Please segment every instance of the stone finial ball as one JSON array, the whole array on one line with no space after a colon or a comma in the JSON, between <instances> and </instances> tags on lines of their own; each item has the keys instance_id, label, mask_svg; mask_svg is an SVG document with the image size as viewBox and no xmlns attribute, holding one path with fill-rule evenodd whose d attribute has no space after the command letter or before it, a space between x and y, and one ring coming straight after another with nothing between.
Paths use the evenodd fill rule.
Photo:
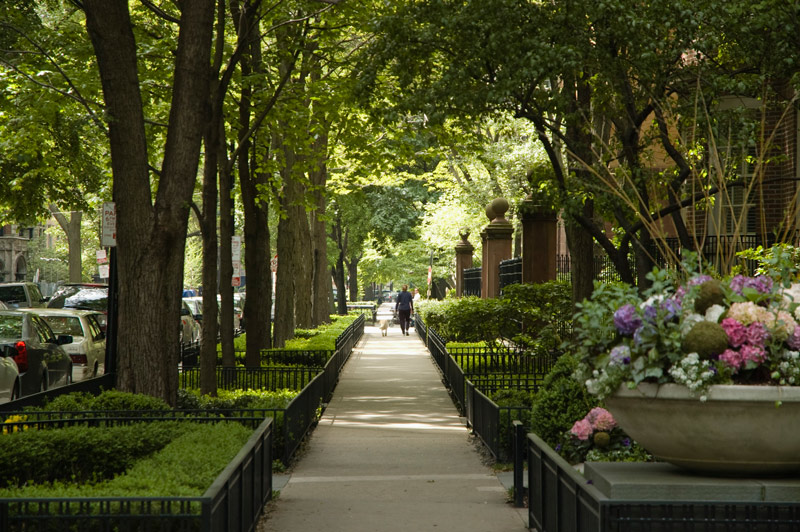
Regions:
<instances>
[{"instance_id":1,"label":"stone finial ball","mask_svg":"<svg viewBox=\"0 0 800 532\"><path fill-rule=\"evenodd\" d=\"M487 210L490 208L493 212L496 218L503 218L505 213L509 210L509 202L504 198L497 198L491 201Z\"/></svg>"},{"instance_id":2,"label":"stone finial ball","mask_svg":"<svg viewBox=\"0 0 800 532\"><path fill-rule=\"evenodd\" d=\"M488 203L485 209L485 211L486 215L490 222L491 221L496 217L496 214L492 207L492 203Z\"/></svg>"}]
</instances>

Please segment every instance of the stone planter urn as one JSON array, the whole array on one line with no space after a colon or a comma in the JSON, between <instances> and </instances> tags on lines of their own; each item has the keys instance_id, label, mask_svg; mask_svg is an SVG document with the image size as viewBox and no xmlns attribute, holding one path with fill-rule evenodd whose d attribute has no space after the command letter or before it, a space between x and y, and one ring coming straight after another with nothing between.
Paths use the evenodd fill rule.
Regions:
<instances>
[{"instance_id":1,"label":"stone planter urn","mask_svg":"<svg viewBox=\"0 0 800 532\"><path fill-rule=\"evenodd\" d=\"M710 387L706 401L701 401L684 386L677 384L657 384L643 383L633 390L623 386L606 400L606 407L626 433L659 459L696 472L729 476L800 476L800 387L745 385L717 385Z\"/></svg>"}]
</instances>

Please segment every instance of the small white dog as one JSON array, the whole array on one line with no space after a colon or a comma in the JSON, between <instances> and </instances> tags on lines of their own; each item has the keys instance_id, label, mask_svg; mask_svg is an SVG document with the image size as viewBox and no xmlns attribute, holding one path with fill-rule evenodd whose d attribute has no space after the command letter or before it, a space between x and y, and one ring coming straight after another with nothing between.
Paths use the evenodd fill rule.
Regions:
<instances>
[{"instance_id":1,"label":"small white dog","mask_svg":"<svg viewBox=\"0 0 800 532\"><path fill-rule=\"evenodd\" d=\"M391 319L380 319L379 322L379 327L381 331L382 336L387 336L388 334L388 329L391 322Z\"/></svg>"}]
</instances>

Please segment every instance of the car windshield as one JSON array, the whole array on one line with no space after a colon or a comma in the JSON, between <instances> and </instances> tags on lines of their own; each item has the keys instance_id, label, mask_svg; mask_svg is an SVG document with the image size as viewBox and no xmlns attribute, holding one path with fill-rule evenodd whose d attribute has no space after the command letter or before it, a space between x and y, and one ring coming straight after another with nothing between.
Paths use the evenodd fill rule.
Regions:
<instances>
[{"instance_id":1,"label":"car windshield","mask_svg":"<svg viewBox=\"0 0 800 532\"><path fill-rule=\"evenodd\" d=\"M21 316L11 315L0 315L0 338L5 339L18 339L22 337L22 327L23 325Z\"/></svg>"},{"instance_id":2,"label":"car windshield","mask_svg":"<svg viewBox=\"0 0 800 532\"><path fill-rule=\"evenodd\" d=\"M56 294L49 303L47 307L54 308L73 308L103 311L107 311L108 301L108 293L107 288L96 287L98 288L79 288L75 291L66 291L60 294Z\"/></svg>"},{"instance_id":3,"label":"car windshield","mask_svg":"<svg viewBox=\"0 0 800 532\"><path fill-rule=\"evenodd\" d=\"M51 328L54 334L58 335L84 336L79 318L71 316L42 316Z\"/></svg>"}]
</instances>

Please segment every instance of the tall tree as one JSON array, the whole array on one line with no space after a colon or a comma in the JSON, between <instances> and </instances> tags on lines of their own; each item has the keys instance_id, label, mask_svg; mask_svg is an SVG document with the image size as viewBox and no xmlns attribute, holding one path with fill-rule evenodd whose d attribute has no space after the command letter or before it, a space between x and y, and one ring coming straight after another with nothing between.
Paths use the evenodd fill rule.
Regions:
<instances>
[{"instance_id":1,"label":"tall tree","mask_svg":"<svg viewBox=\"0 0 800 532\"><path fill-rule=\"evenodd\" d=\"M199 0L181 6L168 129L154 198L138 66L136 40L127 0L86 0L83 4L86 17L86 26L96 54L107 114L114 188L113 194L117 207L117 266L119 287L118 364L117 387L123 390L149 394L175 405L177 397L178 363L178 329L173 324L178 321L182 283L182 265L189 205L195 185L202 137L208 118L209 94L209 70L214 9L214 0Z\"/></svg>"}]
</instances>

